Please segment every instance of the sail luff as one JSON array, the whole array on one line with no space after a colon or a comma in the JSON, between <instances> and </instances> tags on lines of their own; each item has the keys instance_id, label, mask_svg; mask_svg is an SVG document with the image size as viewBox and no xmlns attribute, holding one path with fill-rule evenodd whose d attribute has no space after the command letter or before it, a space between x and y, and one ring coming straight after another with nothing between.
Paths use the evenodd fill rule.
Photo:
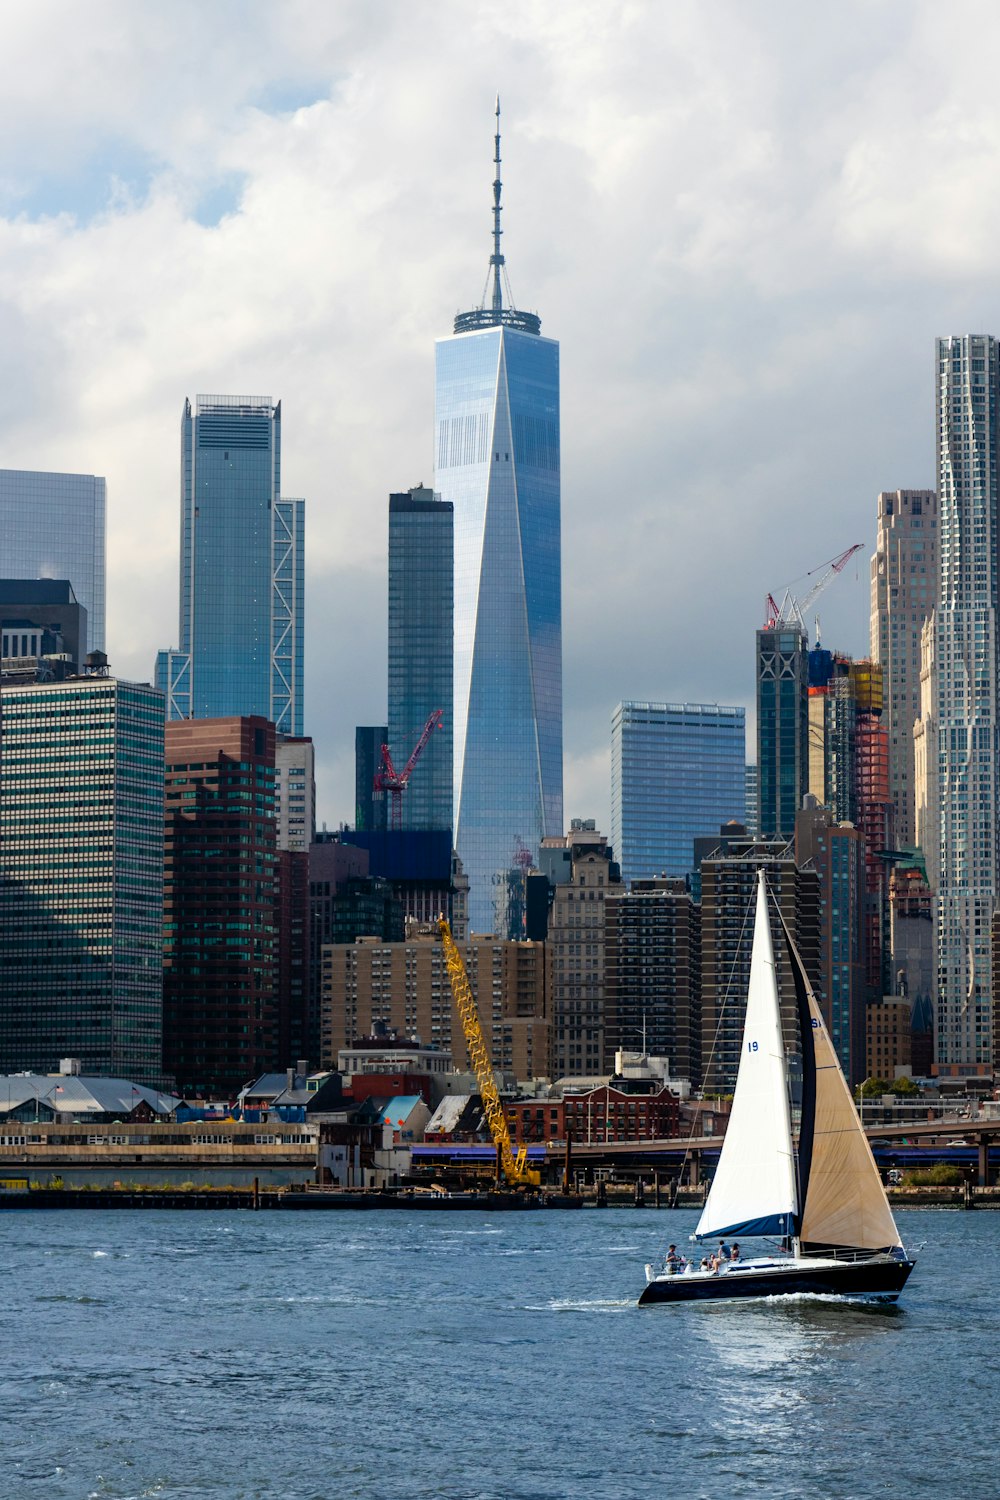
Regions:
<instances>
[{"instance_id":1,"label":"sail luff","mask_svg":"<svg viewBox=\"0 0 1000 1500\"><path fill-rule=\"evenodd\" d=\"M797 1207L789 1099L776 972L763 872L758 877L750 976L739 1069L728 1126L713 1184L695 1235L700 1238L726 1234L790 1234Z\"/></svg>"}]
</instances>

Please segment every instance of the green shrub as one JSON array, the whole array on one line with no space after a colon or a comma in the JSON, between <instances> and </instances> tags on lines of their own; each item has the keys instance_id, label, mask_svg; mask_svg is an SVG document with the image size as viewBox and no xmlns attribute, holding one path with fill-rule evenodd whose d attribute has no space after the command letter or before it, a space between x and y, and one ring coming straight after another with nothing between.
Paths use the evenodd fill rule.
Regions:
<instances>
[{"instance_id":1,"label":"green shrub","mask_svg":"<svg viewBox=\"0 0 1000 1500\"><path fill-rule=\"evenodd\" d=\"M907 1171L904 1175L904 1185L917 1187L926 1186L957 1186L963 1182L963 1173L961 1167L940 1161L931 1168Z\"/></svg>"}]
</instances>

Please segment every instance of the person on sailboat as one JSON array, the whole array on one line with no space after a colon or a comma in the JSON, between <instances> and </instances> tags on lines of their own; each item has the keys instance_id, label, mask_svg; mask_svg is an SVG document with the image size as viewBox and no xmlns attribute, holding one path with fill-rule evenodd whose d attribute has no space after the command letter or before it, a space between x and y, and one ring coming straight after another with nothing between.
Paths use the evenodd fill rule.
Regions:
<instances>
[{"instance_id":1,"label":"person on sailboat","mask_svg":"<svg viewBox=\"0 0 1000 1500\"><path fill-rule=\"evenodd\" d=\"M730 1248L724 1240L720 1240L719 1248L717 1253L717 1257L720 1265L729 1261L731 1257Z\"/></svg>"},{"instance_id":2,"label":"person on sailboat","mask_svg":"<svg viewBox=\"0 0 1000 1500\"><path fill-rule=\"evenodd\" d=\"M675 1274L683 1268L684 1262L683 1256L679 1255L674 1244L669 1244L665 1260L665 1268L669 1274Z\"/></svg>"},{"instance_id":3,"label":"person on sailboat","mask_svg":"<svg viewBox=\"0 0 1000 1500\"><path fill-rule=\"evenodd\" d=\"M738 1243L734 1242L730 1256L730 1262L735 1262L740 1260L740 1248Z\"/></svg>"}]
</instances>

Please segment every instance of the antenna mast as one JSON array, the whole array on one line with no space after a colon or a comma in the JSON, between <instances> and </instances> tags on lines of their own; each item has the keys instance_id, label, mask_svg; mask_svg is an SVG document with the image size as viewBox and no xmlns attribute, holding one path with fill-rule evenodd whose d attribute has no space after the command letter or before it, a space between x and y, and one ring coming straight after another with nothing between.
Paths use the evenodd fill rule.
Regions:
<instances>
[{"instance_id":1,"label":"antenna mast","mask_svg":"<svg viewBox=\"0 0 1000 1500\"><path fill-rule=\"evenodd\" d=\"M496 118L495 149L494 165L496 170L493 185L494 204L493 213L493 239L494 247L490 262L493 272L492 311L499 322L503 307L502 288L502 269L505 261L500 249L501 233L501 200L502 184L500 172L501 165L500 144L500 101L497 93L495 110Z\"/></svg>"}]
</instances>

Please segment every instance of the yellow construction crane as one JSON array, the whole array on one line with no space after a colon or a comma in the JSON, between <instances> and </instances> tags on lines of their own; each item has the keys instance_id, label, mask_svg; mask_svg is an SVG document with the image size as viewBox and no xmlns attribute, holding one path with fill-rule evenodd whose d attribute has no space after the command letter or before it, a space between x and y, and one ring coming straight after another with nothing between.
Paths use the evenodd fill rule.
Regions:
<instances>
[{"instance_id":1,"label":"yellow construction crane","mask_svg":"<svg viewBox=\"0 0 1000 1500\"><path fill-rule=\"evenodd\" d=\"M442 916L438 923L451 989L461 1020L494 1144L498 1151L503 1172L510 1185L539 1187L541 1174L527 1167L527 1146L522 1145L514 1156L506 1118L496 1085L493 1070L487 1050L475 1000L461 954L453 939L448 921Z\"/></svg>"}]
</instances>

